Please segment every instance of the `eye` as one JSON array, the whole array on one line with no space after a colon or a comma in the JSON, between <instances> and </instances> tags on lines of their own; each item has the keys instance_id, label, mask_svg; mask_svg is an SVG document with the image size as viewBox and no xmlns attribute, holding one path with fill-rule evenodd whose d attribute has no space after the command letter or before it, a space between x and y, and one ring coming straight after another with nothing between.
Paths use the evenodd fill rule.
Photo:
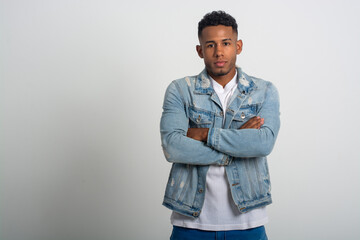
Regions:
<instances>
[{"instance_id":1,"label":"eye","mask_svg":"<svg viewBox=\"0 0 360 240\"><path fill-rule=\"evenodd\" d=\"M231 43L229 42L224 42L224 45L227 46L231 45Z\"/></svg>"},{"instance_id":2,"label":"eye","mask_svg":"<svg viewBox=\"0 0 360 240\"><path fill-rule=\"evenodd\" d=\"M210 44L206 46L208 47L206 48L210 48L214 47L214 44Z\"/></svg>"}]
</instances>

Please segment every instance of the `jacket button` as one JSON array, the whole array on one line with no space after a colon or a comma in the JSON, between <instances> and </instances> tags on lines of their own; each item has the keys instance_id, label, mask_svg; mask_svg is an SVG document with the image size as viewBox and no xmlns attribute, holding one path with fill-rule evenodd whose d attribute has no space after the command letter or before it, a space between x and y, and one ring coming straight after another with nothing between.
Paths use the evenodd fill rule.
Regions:
<instances>
[{"instance_id":1,"label":"jacket button","mask_svg":"<svg viewBox=\"0 0 360 240\"><path fill-rule=\"evenodd\" d=\"M224 165L228 165L229 163L229 159L226 159L226 162L225 160Z\"/></svg>"},{"instance_id":2,"label":"jacket button","mask_svg":"<svg viewBox=\"0 0 360 240\"><path fill-rule=\"evenodd\" d=\"M203 192L203 189L199 189L198 192L201 193Z\"/></svg>"},{"instance_id":3,"label":"jacket button","mask_svg":"<svg viewBox=\"0 0 360 240\"><path fill-rule=\"evenodd\" d=\"M245 117L245 115L243 111L241 114L241 118L244 119Z\"/></svg>"},{"instance_id":4,"label":"jacket button","mask_svg":"<svg viewBox=\"0 0 360 240\"><path fill-rule=\"evenodd\" d=\"M194 212L193 215L195 217L196 217L200 214L198 212Z\"/></svg>"},{"instance_id":5,"label":"jacket button","mask_svg":"<svg viewBox=\"0 0 360 240\"><path fill-rule=\"evenodd\" d=\"M222 110L220 113L220 116L223 116L224 114Z\"/></svg>"},{"instance_id":6,"label":"jacket button","mask_svg":"<svg viewBox=\"0 0 360 240\"><path fill-rule=\"evenodd\" d=\"M201 118L200 114L196 120L197 123L199 123L201 119Z\"/></svg>"}]
</instances>

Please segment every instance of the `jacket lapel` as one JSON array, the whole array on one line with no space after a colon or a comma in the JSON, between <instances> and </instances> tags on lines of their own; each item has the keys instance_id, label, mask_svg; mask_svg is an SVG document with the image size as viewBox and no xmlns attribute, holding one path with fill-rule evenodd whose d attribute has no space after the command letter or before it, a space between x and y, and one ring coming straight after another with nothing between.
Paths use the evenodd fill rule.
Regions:
<instances>
[{"instance_id":1,"label":"jacket lapel","mask_svg":"<svg viewBox=\"0 0 360 240\"><path fill-rule=\"evenodd\" d=\"M195 88L194 93L197 94L205 94L210 95L210 99L214 102L221 108L221 103L219 99L212 86L211 81L207 73L205 68L197 77L195 85Z\"/></svg>"}]
</instances>

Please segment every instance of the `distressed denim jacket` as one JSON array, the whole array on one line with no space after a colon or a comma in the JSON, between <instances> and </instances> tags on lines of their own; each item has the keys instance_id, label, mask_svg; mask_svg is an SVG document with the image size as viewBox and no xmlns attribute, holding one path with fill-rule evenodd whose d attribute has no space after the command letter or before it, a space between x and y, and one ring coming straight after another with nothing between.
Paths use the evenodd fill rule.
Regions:
<instances>
[{"instance_id":1,"label":"distressed denim jacket","mask_svg":"<svg viewBox=\"0 0 360 240\"><path fill-rule=\"evenodd\" d=\"M204 200L206 177L209 166L213 164L225 166L226 175L229 183L233 200L240 212L246 212L272 203L270 190L271 186L266 156L272 151L280 126L278 92L272 83L246 75L241 69L237 67L238 86L230 100L227 109L222 109L220 101L215 92L205 69L197 76L187 77L173 81L166 90L160 127L162 146L165 157L172 165L163 201L163 205L181 214L195 218L199 217ZM209 128L207 143L192 139L186 136L189 127L194 128ZM266 120L260 129L239 129L244 123L254 116L260 116ZM223 123L224 114L226 117Z\"/></svg>"}]
</instances>

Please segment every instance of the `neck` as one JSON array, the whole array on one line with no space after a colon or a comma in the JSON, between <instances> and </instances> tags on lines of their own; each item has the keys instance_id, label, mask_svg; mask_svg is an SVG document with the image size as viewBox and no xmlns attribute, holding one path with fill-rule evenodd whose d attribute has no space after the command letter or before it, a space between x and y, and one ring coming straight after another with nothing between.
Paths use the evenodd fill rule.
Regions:
<instances>
[{"instance_id":1,"label":"neck","mask_svg":"<svg viewBox=\"0 0 360 240\"><path fill-rule=\"evenodd\" d=\"M236 69L235 68L230 71L230 72L225 75L219 76L214 76L213 74L209 73L208 74L218 83L224 88L228 82L229 83L232 80L236 73Z\"/></svg>"}]
</instances>

